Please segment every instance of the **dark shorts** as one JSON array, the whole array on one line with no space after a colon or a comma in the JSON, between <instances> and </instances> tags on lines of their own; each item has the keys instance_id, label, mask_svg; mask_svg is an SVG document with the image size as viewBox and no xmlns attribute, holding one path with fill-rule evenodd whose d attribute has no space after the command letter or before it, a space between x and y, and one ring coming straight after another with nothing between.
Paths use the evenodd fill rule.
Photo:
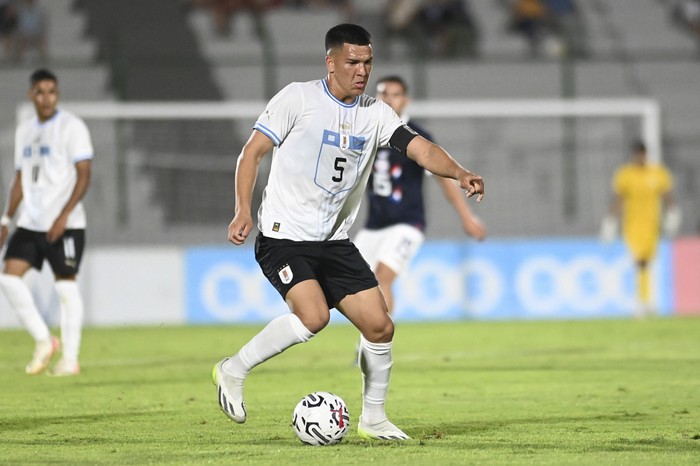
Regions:
<instances>
[{"instance_id":1,"label":"dark shorts","mask_svg":"<svg viewBox=\"0 0 700 466\"><path fill-rule=\"evenodd\" d=\"M306 280L315 280L320 284L329 308L335 307L345 296L376 287L378 283L369 266L353 243L348 240L322 241L295 241L283 239L274 239L258 234L255 244L255 257L266 277L277 290L283 298L294 285Z\"/></svg>"},{"instance_id":2,"label":"dark shorts","mask_svg":"<svg viewBox=\"0 0 700 466\"><path fill-rule=\"evenodd\" d=\"M54 243L49 243L46 237L46 232L37 232L18 227L9 240L4 259L19 259L27 261L37 270L41 270L44 260L48 261L55 275L62 276L77 275L81 261L85 244L85 229L74 229L66 230L62 238Z\"/></svg>"}]
</instances>

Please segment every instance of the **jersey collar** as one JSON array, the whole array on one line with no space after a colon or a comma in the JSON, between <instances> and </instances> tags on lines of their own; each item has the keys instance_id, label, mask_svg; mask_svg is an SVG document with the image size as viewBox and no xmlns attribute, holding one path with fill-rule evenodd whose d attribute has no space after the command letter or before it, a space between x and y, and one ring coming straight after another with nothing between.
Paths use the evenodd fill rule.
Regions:
<instances>
[{"instance_id":1,"label":"jersey collar","mask_svg":"<svg viewBox=\"0 0 700 466\"><path fill-rule=\"evenodd\" d=\"M35 116L35 121L37 126L44 126L50 124L56 120L58 115L59 115L60 111L61 110L57 109L56 110L52 116L48 119L42 122L38 117L39 116Z\"/></svg>"},{"instance_id":2,"label":"jersey collar","mask_svg":"<svg viewBox=\"0 0 700 466\"><path fill-rule=\"evenodd\" d=\"M326 80L325 78L321 80L323 85L324 91L331 99L340 105L347 108L350 108L358 104L359 99L359 96L356 96L352 103L345 103L341 101L331 94Z\"/></svg>"}]
</instances>

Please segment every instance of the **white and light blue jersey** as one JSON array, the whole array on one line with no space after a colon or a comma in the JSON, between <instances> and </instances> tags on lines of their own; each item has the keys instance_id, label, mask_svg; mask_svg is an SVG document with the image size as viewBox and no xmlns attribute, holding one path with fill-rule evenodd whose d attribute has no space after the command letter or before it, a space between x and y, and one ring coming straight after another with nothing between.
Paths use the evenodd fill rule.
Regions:
<instances>
[{"instance_id":1,"label":"white and light blue jersey","mask_svg":"<svg viewBox=\"0 0 700 466\"><path fill-rule=\"evenodd\" d=\"M60 110L49 120L41 122L35 117L18 125L15 136L15 168L21 172L23 198L17 226L35 231L48 231L71 196L77 180L76 162L93 159L93 148L90 134L83 120L69 112ZM83 205L80 201L69 215L66 226L69 229L82 229L86 227L86 217Z\"/></svg>"},{"instance_id":2,"label":"white and light blue jersey","mask_svg":"<svg viewBox=\"0 0 700 466\"><path fill-rule=\"evenodd\" d=\"M395 130L403 124L394 111L385 103L367 95L361 95L349 104L338 100L330 93L325 79L302 83L291 83L271 99L264 112L255 123L254 128L269 137L275 145L270 173L258 214L258 229L267 237L303 241L344 240L357 215L378 146L386 146Z\"/></svg>"}]
</instances>

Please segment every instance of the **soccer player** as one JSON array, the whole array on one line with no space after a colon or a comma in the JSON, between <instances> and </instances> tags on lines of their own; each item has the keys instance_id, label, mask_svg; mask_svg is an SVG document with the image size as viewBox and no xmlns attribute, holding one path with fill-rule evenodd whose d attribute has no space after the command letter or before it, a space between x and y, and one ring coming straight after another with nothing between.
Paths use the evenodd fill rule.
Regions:
<instances>
[{"instance_id":1,"label":"soccer player","mask_svg":"<svg viewBox=\"0 0 700 466\"><path fill-rule=\"evenodd\" d=\"M31 74L28 98L33 102L36 117L18 126L15 139L15 160L16 172L5 211L0 221L0 248L5 244L12 219L22 205L15 230L8 242L0 280L0 288L21 322L35 341L34 356L26 367L27 374L35 375L45 370L62 342L62 357L49 371L50 375L62 376L75 375L80 372L78 358L81 339L83 312L83 302L76 279L84 249L86 221L85 211L81 201L88 189L90 179L93 148L89 132L84 122L73 114L57 108L59 90L56 76L50 70L40 69ZM61 342L53 336L35 304L29 289L22 278L31 267L41 270L44 260L48 260L55 277L55 289L60 300L61 318Z\"/></svg>"},{"instance_id":2,"label":"soccer player","mask_svg":"<svg viewBox=\"0 0 700 466\"><path fill-rule=\"evenodd\" d=\"M388 105L364 93L370 76L373 56L370 34L357 24L340 24L328 30L325 40L327 77L318 80L291 83L270 100L238 158L235 179L235 215L228 228L228 239L235 245L242 245L253 229L251 198L261 159L274 148L271 168L258 216L255 256L263 272L289 306L291 313L274 319L233 356L217 362L213 371L220 407L228 417L241 424L247 420L242 385L251 369L296 344L308 341L329 323L331 307L338 309L361 333L360 359L363 378L363 407L358 423L358 435L363 438L404 440L410 437L386 418L385 405L392 364L391 353L394 327L376 279L357 249L348 239L348 231L356 216L378 146L390 145L410 157L435 174L456 179L469 196L484 197L483 178L462 167L440 147L419 136L404 124Z\"/></svg>"},{"instance_id":3,"label":"soccer player","mask_svg":"<svg viewBox=\"0 0 700 466\"><path fill-rule=\"evenodd\" d=\"M638 141L633 144L631 161L621 167L615 172L612 183L613 197L608 215L604 218L601 228L601 238L605 241L610 241L617 235L618 219L622 218L622 236L636 264L638 306L636 313L638 317L644 317L654 312L651 300L651 280L649 265L655 255L661 230L668 236L674 236L678 231L681 221L681 212L672 195L673 179L668 169L661 165L648 163L646 147L642 142ZM662 221L662 206L666 214Z\"/></svg>"},{"instance_id":4,"label":"soccer player","mask_svg":"<svg viewBox=\"0 0 700 466\"><path fill-rule=\"evenodd\" d=\"M423 181L425 169L411 159L389 147L378 150L368 184L369 212L365 227L357 233L354 242L375 273L391 314L394 301L392 287L395 280L401 273L405 272L424 240L424 230L426 225L423 192ZM403 122L425 139L432 141L432 136L407 116L404 111L410 101L405 81L399 76L386 76L378 80L376 97L388 104L401 118ZM466 233L478 240L484 240L485 229L480 220L473 215L459 187L450 179L437 176L436 180L440 185L446 198L452 205L459 216Z\"/></svg>"}]
</instances>

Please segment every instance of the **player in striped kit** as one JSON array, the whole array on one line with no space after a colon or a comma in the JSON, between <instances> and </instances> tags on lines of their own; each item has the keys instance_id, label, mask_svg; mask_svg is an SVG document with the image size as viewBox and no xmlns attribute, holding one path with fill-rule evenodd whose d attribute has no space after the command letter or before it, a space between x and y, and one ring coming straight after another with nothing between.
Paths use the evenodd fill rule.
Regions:
<instances>
[{"instance_id":1,"label":"player in striped kit","mask_svg":"<svg viewBox=\"0 0 700 466\"><path fill-rule=\"evenodd\" d=\"M83 303L76 279L84 249L86 221L85 211L81 201L88 189L93 155L92 141L85 123L73 114L57 108L59 93L57 78L50 70L40 69L31 74L28 96L34 105L36 116L18 126L15 138L15 159L16 173L5 210L0 221L0 247L4 245L12 219L21 207L14 232L8 241L0 281L0 288L22 324L35 340L34 356L25 369L27 373L33 375L43 372L62 343L62 358L50 369L49 374L58 376L75 375L80 372L78 360L82 329ZM50 334L50 330L36 307L30 291L22 278L30 268L41 269L45 259L49 262L55 277L55 288L59 298L61 311L61 342Z\"/></svg>"},{"instance_id":2,"label":"player in striped kit","mask_svg":"<svg viewBox=\"0 0 700 466\"><path fill-rule=\"evenodd\" d=\"M363 404L357 432L363 438L405 440L409 436L387 419L385 407L392 363L391 351L394 326L372 271L348 237L348 231L356 217L378 146L390 145L412 158L433 173L458 180L468 196L477 195L480 201L484 191L483 180L454 161L444 150L419 136L404 124L388 105L364 93L371 72L373 56L369 32L354 24L342 24L329 29L325 40L327 76L321 80L290 84L271 99L239 156L237 164L235 216L229 226L228 239L236 245L243 244L253 229L251 199L260 161L268 152L273 151L271 170L258 215L255 256L263 272L289 306L291 313L273 320L234 355L217 363L213 371L220 407L228 417L239 423L245 422L247 416L243 399L243 382L253 368L296 344L307 341L329 324L331 308L335 307L361 331L360 359L363 378Z\"/></svg>"}]
</instances>

